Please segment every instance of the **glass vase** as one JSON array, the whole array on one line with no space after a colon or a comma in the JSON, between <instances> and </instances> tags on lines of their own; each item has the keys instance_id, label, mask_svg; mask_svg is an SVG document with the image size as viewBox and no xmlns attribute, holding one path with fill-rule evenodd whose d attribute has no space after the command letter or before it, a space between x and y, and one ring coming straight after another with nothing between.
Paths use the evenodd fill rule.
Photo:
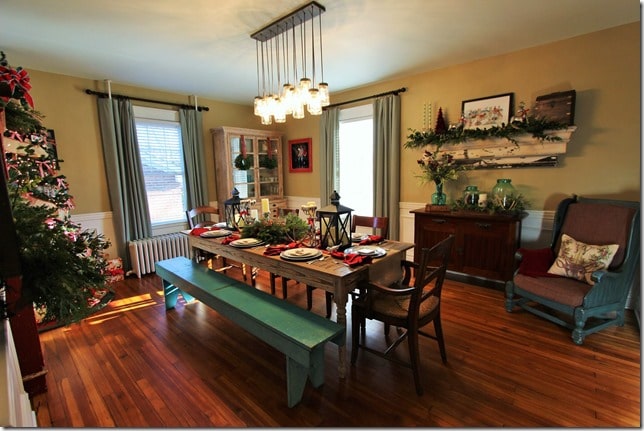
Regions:
<instances>
[{"instance_id":1,"label":"glass vase","mask_svg":"<svg viewBox=\"0 0 644 431\"><path fill-rule=\"evenodd\" d=\"M436 184L436 192L432 194L431 199L432 206L433 205L446 205L446 200L447 198L445 193L443 193L443 185L442 183L440 184Z\"/></svg>"},{"instance_id":2,"label":"glass vase","mask_svg":"<svg viewBox=\"0 0 644 431\"><path fill-rule=\"evenodd\" d=\"M477 186L471 185L467 185L463 193L463 200L465 205L474 206L478 205L479 197L479 192Z\"/></svg>"},{"instance_id":3,"label":"glass vase","mask_svg":"<svg viewBox=\"0 0 644 431\"><path fill-rule=\"evenodd\" d=\"M515 192L515 188L511 183L511 179L497 179L497 183L492 190L492 195L494 204L501 206L506 210L510 209L514 201Z\"/></svg>"}]
</instances>

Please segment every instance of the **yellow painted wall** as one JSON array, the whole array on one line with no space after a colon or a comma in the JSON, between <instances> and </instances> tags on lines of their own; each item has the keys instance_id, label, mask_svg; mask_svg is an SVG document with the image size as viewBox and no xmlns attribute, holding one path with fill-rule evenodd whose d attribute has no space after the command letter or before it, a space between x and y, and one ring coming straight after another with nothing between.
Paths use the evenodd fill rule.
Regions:
<instances>
[{"instance_id":1,"label":"yellow painted wall","mask_svg":"<svg viewBox=\"0 0 644 431\"><path fill-rule=\"evenodd\" d=\"M509 177L519 192L524 194L535 210L553 210L562 197L570 194L640 200L640 122L641 110L640 23L635 23L558 42L404 78L373 84L342 93L332 93L332 104L403 87L409 88L401 97L403 143L410 130L423 128L423 104L430 101L434 108L434 122L438 107L442 108L448 122L458 121L462 100L512 92L516 104L522 100L531 106L537 96L554 92L574 89L577 93L575 116L576 131L565 156L560 157L560 166L555 168L524 168L470 171L462 178L446 187L449 198L457 198L466 184L477 184L482 191L491 189L498 178ZM59 155L63 160L60 171L67 176L76 205L75 214L110 211L100 139L95 97L84 94L86 88L105 92L103 82L30 70L33 88L32 93L37 109L45 115L44 125L56 131ZM315 197L319 192L319 117L308 116L301 120L288 119L286 124L266 128L285 131L285 140L309 137L313 139L313 172L290 174L285 169L285 195ZM222 125L261 129L260 120L252 115L252 106L239 105L198 98L199 105L209 106L210 111L204 113L204 137L210 201L216 200L212 143L209 129ZM416 161L421 151L403 149L401 160L401 202L427 202L433 190L430 185L418 186ZM187 96L165 93L112 83L112 93L188 104ZM328 79L333 90L332 77Z\"/></svg>"},{"instance_id":2,"label":"yellow painted wall","mask_svg":"<svg viewBox=\"0 0 644 431\"><path fill-rule=\"evenodd\" d=\"M61 173L67 177L76 206L74 213L85 213L111 211L107 190L101 140L97 112L96 97L85 94L85 88L106 93L105 83L80 78L29 70L33 88L31 93L35 102L35 109L45 114L43 123L47 128L55 130L59 157L64 161L61 165ZM216 201L213 146L210 129L220 125L255 128L263 128L252 114L252 107L198 98L199 106L209 106L209 111L203 113L203 133L209 190L209 200ZM184 96L112 83L112 93L148 99L184 104L191 102ZM134 102L141 105L158 106L140 102Z\"/></svg>"},{"instance_id":3,"label":"yellow painted wall","mask_svg":"<svg viewBox=\"0 0 644 431\"><path fill-rule=\"evenodd\" d=\"M481 191L490 191L498 178L511 178L516 190L525 195L534 210L553 210L562 197L573 194L640 201L640 127L641 109L640 24L635 23L521 51L368 86L340 94L332 94L332 104L404 87L409 90L401 95L401 127L403 144L410 129L423 129L423 103L432 102L434 112L432 128L440 106L449 124L457 122L460 115L462 101L504 93L514 93L515 107L522 100L530 107L538 96L565 90L576 90L575 124L579 128L573 135L565 156L560 156L560 167L520 168L470 171L457 181L447 185L445 191L450 199L458 198L467 184L476 184ZM420 185L415 175L419 172L415 161L421 156L421 150L402 149L401 202L428 202L433 189L431 185ZM319 187L319 168L314 165L313 173L287 176L285 187L287 195L304 196L317 196ZM319 147L319 128L317 119L307 119L286 122L288 139L313 136L314 157ZM309 184L299 180L305 175L311 176Z\"/></svg>"}]
</instances>

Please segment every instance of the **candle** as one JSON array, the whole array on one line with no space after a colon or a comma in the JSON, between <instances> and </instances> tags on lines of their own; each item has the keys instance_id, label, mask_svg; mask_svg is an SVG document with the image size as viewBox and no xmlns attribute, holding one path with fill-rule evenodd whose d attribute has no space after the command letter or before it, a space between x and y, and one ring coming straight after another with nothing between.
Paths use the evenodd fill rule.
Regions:
<instances>
[{"instance_id":1,"label":"candle","mask_svg":"<svg viewBox=\"0 0 644 431\"><path fill-rule=\"evenodd\" d=\"M269 200L270 199L265 198L261 199L261 206L262 214L270 213L270 209Z\"/></svg>"},{"instance_id":2,"label":"candle","mask_svg":"<svg viewBox=\"0 0 644 431\"><path fill-rule=\"evenodd\" d=\"M485 193L481 193L479 194L478 205L480 207L485 207L487 204L487 194Z\"/></svg>"},{"instance_id":3,"label":"candle","mask_svg":"<svg viewBox=\"0 0 644 431\"><path fill-rule=\"evenodd\" d=\"M251 219L252 218L256 220L259 218L258 215L258 210L256 209L251 209L250 212Z\"/></svg>"}]
</instances>

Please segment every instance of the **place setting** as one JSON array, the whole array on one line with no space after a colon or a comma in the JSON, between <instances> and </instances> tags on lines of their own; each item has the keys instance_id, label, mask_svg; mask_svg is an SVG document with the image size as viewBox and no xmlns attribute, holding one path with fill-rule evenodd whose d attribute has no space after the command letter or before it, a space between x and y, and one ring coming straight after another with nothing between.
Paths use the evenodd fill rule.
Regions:
<instances>
[{"instance_id":1,"label":"place setting","mask_svg":"<svg viewBox=\"0 0 644 431\"><path fill-rule=\"evenodd\" d=\"M280 253L280 258L291 261L307 261L320 258L322 255L322 251L318 249L314 248L304 247L296 248L285 250Z\"/></svg>"},{"instance_id":2,"label":"place setting","mask_svg":"<svg viewBox=\"0 0 644 431\"><path fill-rule=\"evenodd\" d=\"M359 246L350 247L344 250L345 255L353 254L357 254L363 256L370 256L374 258L384 257L387 253L387 251L381 247L365 245L357 245Z\"/></svg>"},{"instance_id":3,"label":"place setting","mask_svg":"<svg viewBox=\"0 0 644 431\"><path fill-rule=\"evenodd\" d=\"M230 245L237 248L249 248L257 246L264 244L264 242L259 239L255 238L242 238L231 241L229 244Z\"/></svg>"},{"instance_id":4,"label":"place setting","mask_svg":"<svg viewBox=\"0 0 644 431\"><path fill-rule=\"evenodd\" d=\"M200 237L205 238L217 238L226 237L232 234L233 233L229 230L223 229L211 229L213 230L208 230L199 234Z\"/></svg>"}]
</instances>

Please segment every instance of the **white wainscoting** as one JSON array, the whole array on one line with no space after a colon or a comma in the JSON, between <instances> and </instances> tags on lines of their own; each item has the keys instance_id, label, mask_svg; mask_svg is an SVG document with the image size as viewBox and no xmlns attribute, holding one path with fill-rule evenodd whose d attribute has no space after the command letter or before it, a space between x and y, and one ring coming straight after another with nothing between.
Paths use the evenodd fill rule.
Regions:
<instances>
[{"instance_id":1,"label":"white wainscoting","mask_svg":"<svg viewBox=\"0 0 644 431\"><path fill-rule=\"evenodd\" d=\"M521 238L520 247L531 248L543 248L549 246L551 240L555 211L545 211L527 210L527 215L522 222ZM77 214L72 216L72 221L79 223L83 229L94 230L104 235L113 244L106 250L110 258L121 257L116 255L116 248L113 243L114 229L111 211L98 213ZM414 243L414 215L409 212L424 207L426 203L410 202L401 202L399 206L399 216L400 220L399 241ZM320 207L320 197L292 197L286 196L289 208L299 208L308 202L313 201ZM413 248L407 251L407 259L413 260ZM632 297L630 293L627 302L627 308L632 308ZM300 211L300 217L306 220L306 216ZM214 202L210 204L216 207L218 203ZM173 231L177 231L175 226Z\"/></svg>"},{"instance_id":2,"label":"white wainscoting","mask_svg":"<svg viewBox=\"0 0 644 431\"><path fill-rule=\"evenodd\" d=\"M0 350L0 397L0 426L5 427L37 427L37 422L35 412L31 409L31 405L28 394L25 392L20 368L10 325L9 319L4 319L3 323L3 327L0 331L0 338L2 346Z\"/></svg>"},{"instance_id":3,"label":"white wainscoting","mask_svg":"<svg viewBox=\"0 0 644 431\"><path fill-rule=\"evenodd\" d=\"M549 246L552 233L552 229L554 218L554 211L527 211L528 215L522 220L521 241L520 246L528 248L540 248ZM400 209L400 240L406 242L414 243L414 215L410 211L425 207L425 203L401 202L399 207ZM409 251L408 256L413 256L413 251Z\"/></svg>"},{"instance_id":4,"label":"white wainscoting","mask_svg":"<svg viewBox=\"0 0 644 431\"><path fill-rule=\"evenodd\" d=\"M527 211L528 215L522 222L521 243L522 247L532 248L547 247L550 243L554 218L554 211ZM79 223L84 230L95 230L102 234L113 243L114 234L114 226L111 212L101 212L72 215L72 221ZM404 242L414 243L414 215L409 212L419 208L424 208L425 203L407 202L401 202L399 206L400 227L399 234L399 239ZM320 199L316 197L287 197L288 207L293 208L299 208L312 200L320 207ZM106 250L112 258L117 257L116 248L114 243ZM174 232L186 228L185 225L176 224L172 226L169 232ZM306 215L300 211L300 217L306 220ZM413 256L413 250L408 253L408 256ZM155 234L161 234L166 232L156 231Z\"/></svg>"},{"instance_id":5,"label":"white wainscoting","mask_svg":"<svg viewBox=\"0 0 644 431\"><path fill-rule=\"evenodd\" d=\"M80 224L82 229L91 231L93 230L100 234L102 234L106 239L110 241L111 245L105 250L108 254L110 259L119 257L123 258L123 256L118 256L116 245L114 244L115 232L112 215L112 212L98 212L94 213L76 214L71 216L71 220L76 223Z\"/></svg>"}]
</instances>

